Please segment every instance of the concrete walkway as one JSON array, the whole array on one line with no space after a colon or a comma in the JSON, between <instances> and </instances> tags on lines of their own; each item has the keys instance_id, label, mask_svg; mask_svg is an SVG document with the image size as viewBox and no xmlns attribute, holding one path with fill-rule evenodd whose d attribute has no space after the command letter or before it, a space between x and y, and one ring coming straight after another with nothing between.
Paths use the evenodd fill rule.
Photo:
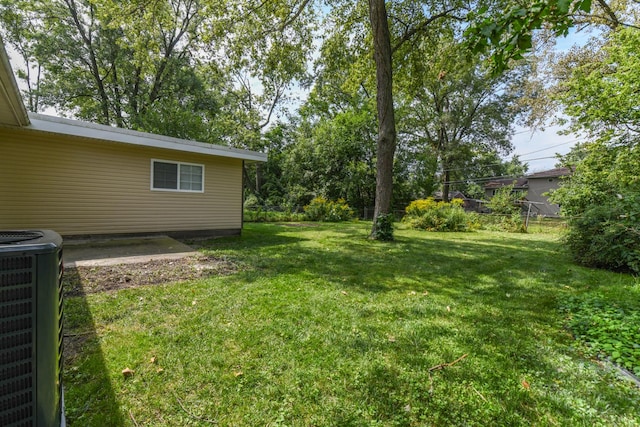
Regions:
<instances>
[{"instance_id":1,"label":"concrete walkway","mask_svg":"<svg viewBox=\"0 0 640 427\"><path fill-rule=\"evenodd\" d=\"M153 260L169 259L178 259L197 254L191 247L167 236L155 236L151 237L123 238L114 238L90 240L65 240L63 244L64 267L89 266L100 266L133 263L141 263Z\"/></svg>"}]
</instances>

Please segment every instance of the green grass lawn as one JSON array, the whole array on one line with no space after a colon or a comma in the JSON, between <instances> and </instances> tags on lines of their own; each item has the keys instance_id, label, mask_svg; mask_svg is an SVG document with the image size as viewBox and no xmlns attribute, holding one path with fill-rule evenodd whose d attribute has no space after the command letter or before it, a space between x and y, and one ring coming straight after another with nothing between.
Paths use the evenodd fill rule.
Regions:
<instances>
[{"instance_id":1,"label":"green grass lawn","mask_svg":"<svg viewBox=\"0 0 640 427\"><path fill-rule=\"evenodd\" d=\"M368 222L297 227L274 224L247 224L242 236L206 242L202 252L231 259L242 267L236 274L199 281L150 286L66 299L67 333L87 336L79 353L64 370L67 417L72 426L156 425L286 426L379 426L520 425L553 426L640 425L640 389L605 365L591 359L565 328L568 319L563 303L593 292L604 297L640 300L640 284L631 276L575 267L561 250L558 234L454 233L427 233L398 228L395 243L367 241ZM121 372L128 367L136 373L126 379Z\"/></svg>"}]
</instances>

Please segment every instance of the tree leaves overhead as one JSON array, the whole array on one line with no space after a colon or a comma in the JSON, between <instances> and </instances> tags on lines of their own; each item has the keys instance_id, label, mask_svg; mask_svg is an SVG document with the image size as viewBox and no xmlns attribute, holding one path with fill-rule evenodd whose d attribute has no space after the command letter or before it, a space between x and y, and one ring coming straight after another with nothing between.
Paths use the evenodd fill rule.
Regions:
<instances>
[{"instance_id":1,"label":"tree leaves overhead","mask_svg":"<svg viewBox=\"0 0 640 427\"><path fill-rule=\"evenodd\" d=\"M561 82L556 97L564 107L565 114L570 117L572 130L576 132L584 132L592 139L605 139L610 142L629 143L636 140L640 134L640 111L637 95L640 91L640 31L628 28L616 31L612 34L601 51L572 70L565 81Z\"/></svg>"},{"instance_id":2,"label":"tree leaves overhead","mask_svg":"<svg viewBox=\"0 0 640 427\"><path fill-rule=\"evenodd\" d=\"M516 1L507 4L503 11L492 10L487 7L482 7L476 12L470 12L467 19L473 24L467 28L465 33L472 51L479 53L489 51L491 55L492 64L495 73L499 73L508 67L511 62L522 59L524 54L530 51L532 47L532 32L545 26L552 30L555 36L566 36L574 23L573 15L582 12L588 13L591 9L592 0L540 0L532 2L523 3Z\"/></svg>"},{"instance_id":3,"label":"tree leaves overhead","mask_svg":"<svg viewBox=\"0 0 640 427\"><path fill-rule=\"evenodd\" d=\"M27 97L32 112L48 106L79 118L117 126L159 132L174 136L211 140L228 116L244 116L245 129L255 136L227 142L258 148L260 130L267 125L293 83L304 78L308 53L312 42L313 9L307 0L275 0L271 1L235 0L224 2L209 0L164 0L151 2L110 0L96 2L88 0L40 0L24 2L18 13L2 13L2 34L28 62L26 70L19 74L28 82ZM15 11L15 2L0 3L3 12ZM34 77L34 64L43 70ZM236 133L231 128L226 134Z\"/></svg>"}]
</instances>

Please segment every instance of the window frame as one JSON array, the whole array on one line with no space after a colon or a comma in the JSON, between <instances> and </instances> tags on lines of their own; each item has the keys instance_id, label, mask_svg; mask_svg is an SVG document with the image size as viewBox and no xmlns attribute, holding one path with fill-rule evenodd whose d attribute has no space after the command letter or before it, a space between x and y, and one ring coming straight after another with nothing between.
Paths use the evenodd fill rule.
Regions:
<instances>
[{"instance_id":1,"label":"window frame","mask_svg":"<svg viewBox=\"0 0 640 427\"><path fill-rule=\"evenodd\" d=\"M150 179L150 190L153 191L171 192L194 193L204 193L205 189L204 185L205 181L205 165L201 164L159 159L151 159L150 170L151 168ZM176 184L177 188L156 188L154 185L154 176L155 170L154 166L156 162L161 163L173 164L177 165L177 177ZM181 170L181 165L190 166L195 166L200 167L202 171L201 180L201 190L188 190L180 188Z\"/></svg>"}]
</instances>

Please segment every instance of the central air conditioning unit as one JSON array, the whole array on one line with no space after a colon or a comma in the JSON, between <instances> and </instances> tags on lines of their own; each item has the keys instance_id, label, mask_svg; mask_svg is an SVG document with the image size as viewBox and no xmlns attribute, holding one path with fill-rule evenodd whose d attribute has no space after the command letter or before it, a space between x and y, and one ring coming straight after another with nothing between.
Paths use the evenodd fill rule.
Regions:
<instances>
[{"instance_id":1,"label":"central air conditioning unit","mask_svg":"<svg viewBox=\"0 0 640 427\"><path fill-rule=\"evenodd\" d=\"M0 231L0 426L30 427L35 426L56 426L64 425L62 386L62 319L63 315L62 280L63 265L62 256L62 238L55 232L46 230L38 231Z\"/></svg>"}]
</instances>

